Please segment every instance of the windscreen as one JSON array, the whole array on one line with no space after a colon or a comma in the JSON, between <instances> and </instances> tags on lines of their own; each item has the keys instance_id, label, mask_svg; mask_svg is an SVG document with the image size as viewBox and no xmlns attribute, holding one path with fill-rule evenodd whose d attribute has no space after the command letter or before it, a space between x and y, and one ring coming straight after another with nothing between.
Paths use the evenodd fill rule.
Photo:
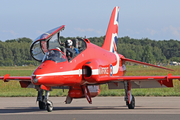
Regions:
<instances>
[{"instance_id":1,"label":"windscreen","mask_svg":"<svg viewBox=\"0 0 180 120\"><path fill-rule=\"evenodd\" d=\"M33 55L33 59L34 58L39 61L41 61L44 56L44 53L42 51L40 42L42 41L39 41L35 43L31 49L31 55Z\"/></svg>"}]
</instances>

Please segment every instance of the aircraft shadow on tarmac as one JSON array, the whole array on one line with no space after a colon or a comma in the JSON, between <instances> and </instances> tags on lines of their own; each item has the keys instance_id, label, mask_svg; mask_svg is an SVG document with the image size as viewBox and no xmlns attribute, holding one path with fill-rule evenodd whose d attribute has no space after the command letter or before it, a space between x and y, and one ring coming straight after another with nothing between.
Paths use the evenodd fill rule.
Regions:
<instances>
[{"instance_id":1,"label":"aircraft shadow on tarmac","mask_svg":"<svg viewBox=\"0 0 180 120\"><path fill-rule=\"evenodd\" d=\"M56 107L53 109L54 111L59 110L130 110L130 109L127 108L127 106L104 106L98 107L92 106L94 107ZM157 109L155 110L160 109L158 110L163 109L161 110L168 109L177 109L175 108L143 108L145 107L141 108L140 107L139 105L138 108L132 109L131 110L152 110L155 109L153 110Z\"/></svg>"},{"instance_id":2,"label":"aircraft shadow on tarmac","mask_svg":"<svg viewBox=\"0 0 180 120\"><path fill-rule=\"evenodd\" d=\"M53 111L59 111L64 110L62 111L67 110L67 111L70 110L84 110L82 111L87 110L110 110L108 111L117 110L130 110L125 106L102 106L100 107L92 106L90 107L54 107ZM0 113L23 113L36 112L47 111L45 110L39 110L39 108L37 107L15 107L11 108L13 107L9 107L5 109L0 109ZM140 106L136 106L139 107L134 109L135 111L138 110L159 110L163 109L161 110L170 109L178 109L176 108L143 108L145 107L141 108Z\"/></svg>"},{"instance_id":3,"label":"aircraft shadow on tarmac","mask_svg":"<svg viewBox=\"0 0 180 120\"><path fill-rule=\"evenodd\" d=\"M32 112L41 111L36 107L28 107L30 108L26 107L20 107L22 108L17 107L11 108L13 107L10 107L6 109L0 109L0 113L21 113Z\"/></svg>"}]
</instances>

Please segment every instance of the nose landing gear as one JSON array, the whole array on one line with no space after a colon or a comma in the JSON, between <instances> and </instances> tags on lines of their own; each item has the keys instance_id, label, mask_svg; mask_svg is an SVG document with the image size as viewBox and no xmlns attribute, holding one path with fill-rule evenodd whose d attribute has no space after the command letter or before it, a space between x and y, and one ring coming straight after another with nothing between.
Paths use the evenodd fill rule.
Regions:
<instances>
[{"instance_id":1,"label":"nose landing gear","mask_svg":"<svg viewBox=\"0 0 180 120\"><path fill-rule=\"evenodd\" d=\"M45 108L48 112L52 112L53 108L53 103L49 100L48 99L49 95L49 91L45 91L45 96L43 96L43 94L44 90L39 90L38 93L37 100L39 103L39 109L41 110L45 110Z\"/></svg>"},{"instance_id":2,"label":"nose landing gear","mask_svg":"<svg viewBox=\"0 0 180 120\"><path fill-rule=\"evenodd\" d=\"M52 112L53 108L53 103L49 100L47 100L46 104L47 110L48 112Z\"/></svg>"}]
</instances>

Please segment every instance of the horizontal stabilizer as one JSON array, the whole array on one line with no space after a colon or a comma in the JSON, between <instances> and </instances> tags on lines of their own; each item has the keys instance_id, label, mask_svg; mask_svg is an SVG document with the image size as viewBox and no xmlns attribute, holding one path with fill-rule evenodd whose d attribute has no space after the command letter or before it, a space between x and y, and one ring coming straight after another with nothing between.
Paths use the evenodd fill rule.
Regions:
<instances>
[{"instance_id":1,"label":"horizontal stabilizer","mask_svg":"<svg viewBox=\"0 0 180 120\"><path fill-rule=\"evenodd\" d=\"M123 60L129 62L140 64L154 67L168 70L173 71L175 70L171 69L159 66L147 63L134 60L126 58L120 58Z\"/></svg>"}]
</instances>

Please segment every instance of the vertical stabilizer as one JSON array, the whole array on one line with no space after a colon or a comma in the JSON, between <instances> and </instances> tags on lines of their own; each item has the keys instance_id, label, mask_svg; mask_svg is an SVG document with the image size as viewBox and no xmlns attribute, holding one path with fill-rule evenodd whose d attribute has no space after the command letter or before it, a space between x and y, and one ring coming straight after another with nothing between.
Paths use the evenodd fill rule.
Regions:
<instances>
[{"instance_id":1,"label":"vertical stabilizer","mask_svg":"<svg viewBox=\"0 0 180 120\"><path fill-rule=\"evenodd\" d=\"M116 50L117 52L117 41L118 29L119 13L119 8L117 5L113 10L112 15L111 13L111 17L109 23L109 24L106 35L103 46L102 47L102 48L114 53Z\"/></svg>"}]
</instances>

